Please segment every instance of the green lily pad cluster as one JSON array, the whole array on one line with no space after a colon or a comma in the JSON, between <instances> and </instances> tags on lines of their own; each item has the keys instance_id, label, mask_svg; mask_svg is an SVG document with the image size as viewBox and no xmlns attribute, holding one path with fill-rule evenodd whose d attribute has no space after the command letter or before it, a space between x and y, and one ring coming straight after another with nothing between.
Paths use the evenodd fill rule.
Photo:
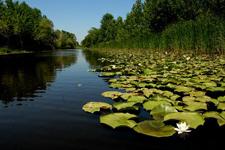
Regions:
<instances>
[{"instance_id":1,"label":"green lily pad cluster","mask_svg":"<svg viewBox=\"0 0 225 150\"><path fill-rule=\"evenodd\" d=\"M174 123L183 122L187 123L190 128L195 129L204 125L208 118L217 120L219 126L225 125L225 59L215 56L212 58L209 56L197 56L189 55L190 59L187 60L187 55L176 56L172 54L168 54L152 53L144 51L138 51L122 50L120 51L103 51L99 52L106 55L107 59L111 65L103 67L97 70L101 74L105 74L107 71L108 76L104 75L106 77L110 87L116 89L122 90L124 92L119 92L114 90L105 92L101 95L113 100L113 104L98 105L97 108L93 106L94 110L90 111L84 110L91 113L102 110L102 108L106 108L110 110L107 114L102 114L100 117L100 122L113 128L124 127L130 128L139 133L155 137L167 137L172 136L176 133ZM144 119L138 116L142 111L146 111L149 115L149 117Z\"/></svg>"}]
</instances>

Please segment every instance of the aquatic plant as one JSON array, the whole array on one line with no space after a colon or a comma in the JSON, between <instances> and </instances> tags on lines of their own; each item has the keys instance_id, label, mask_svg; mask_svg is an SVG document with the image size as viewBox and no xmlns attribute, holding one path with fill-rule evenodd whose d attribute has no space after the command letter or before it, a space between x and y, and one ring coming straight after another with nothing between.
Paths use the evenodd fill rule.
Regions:
<instances>
[{"instance_id":1,"label":"aquatic plant","mask_svg":"<svg viewBox=\"0 0 225 150\"><path fill-rule=\"evenodd\" d=\"M221 56L212 56L206 55L196 56L192 54L186 54L182 53L178 55L167 53L162 53L156 52L124 50L112 51L96 51L94 52L103 54L104 59L99 59L99 61L107 61L109 65L105 65L102 67L97 69L97 74L102 74L103 71L113 75L102 77L108 82L110 87L119 90L106 91L101 95L114 101L111 106L110 104L108 111L101 112L101 104L96 111L100 112L100 122L113 128L126 127L130 128L139 133L155 137L166 137L173 136L178 130L178 134L189 132L193 130L198 130L200 126L204 126L208 118L217 120L218 125L221 126L225 125L225 59ZM141 118L140 115L143 111L150 115ZM173 126L177 124L177 127Z\"/></svg>"}]
</instances>

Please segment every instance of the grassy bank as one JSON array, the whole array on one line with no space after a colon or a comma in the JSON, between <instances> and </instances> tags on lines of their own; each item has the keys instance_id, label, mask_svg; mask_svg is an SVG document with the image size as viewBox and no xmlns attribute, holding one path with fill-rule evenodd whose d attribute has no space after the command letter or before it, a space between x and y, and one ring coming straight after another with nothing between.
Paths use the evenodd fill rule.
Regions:
<instances>
[{"instance_id":1,"label":"grassy bank","mask_svg":"<svg viewBox=\"0 0 225 150\"><path fill-rule=\"evenodd\" d=\"M112 41L96 44L98 45L93 46L94 48L115 49L143 49L163 51L170 51L179 53L182 51L186 52L201 53L206 53L223 54L225 51L225 21L218 18L212 17L206 16L208 17L200 17L196 20L184 21L173 24L167 27L163 32L159 33L152 33L145 37L120 41Z\"/></svg>"},{"instance_id":2,"label":"grassy bank","mask_svg":"<svg viewBox=\"0 0 225 150\"><path fill-rule=\"evenodd\" d=\"M0 55L5 55L16 54L20 54L31 53L31 51L22 50L14 49L4 48L0 48Z\"/></svg>"}]
</instances>

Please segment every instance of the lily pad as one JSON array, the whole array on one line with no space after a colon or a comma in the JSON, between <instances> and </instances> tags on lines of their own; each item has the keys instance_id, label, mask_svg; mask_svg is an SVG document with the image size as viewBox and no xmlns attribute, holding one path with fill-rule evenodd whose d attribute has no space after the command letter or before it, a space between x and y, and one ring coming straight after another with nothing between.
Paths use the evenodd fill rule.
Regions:
<instances>
[{"instance_id":1,"label":"lily pad","mask_svg":"<svg viewBox=\"0 0 225 150\"><path fill-rule=\"evenodd\" d=\"M135 96L136 95L137 97L137 93L123 93L121 96L122 99L124 100L128 100L131 96Z\"/></svg>"},{"instance_id":2,"label":"lily pad","mask_svg":"<svg viewBox=\"0 0 225 150\"><path fill-rule=\"evenodd\" d=\"M206 89L209 91L214 92L224 92L225 91L225 87L211 87Z\"/></svg>"},{"instance_id":3,"label":"lily pad","mask_svg":"<svg viewBox=\"0 0 225 150\"><path fill-rule=\"evenodd\" d=\"M136 90L136 88L125 88L125 91L128 92L132 92Z\"/></svg>"},{"instance_id":4,"label":"lily pad","mask_svg":"<svg viewBox=\"0 0 225 150\"><path fill-rule=\"evenodd\" d=\"M175 134L176 133L173 126L168 125L166 126L163 122L157 121L145 121L138 123L136 127L134 129L136 132L146 135L159 138L164 137L169 137Z\"/></svg>"},{"instance_id":5,"label":"lily pad","mask_svg":"<svg viewBox=\"0 0 225 150\"><path fill-rule=\"evenodd\" d=\"M118 110L128 109L132 109L137 110L140 108L137 106L133 106L138 103L136 102L116 102L118 103L114 103L113 106L115 108Z\"/></svg>"},{"instance_id":6,"label":"lily pad","mask_svg":"<svg viewBox=\"0 0 225 150\"><path fill-rule=\"evenodd\" d=\"M196 98L191 96L186 96L182 98L183 102L191 102L195 101Z\"/></svg>"},{"instance_id":7,"label":"lily pad","mask_svg":"<svg viewBox=\"0 0 225 150\"><path fill-rule=\"evenodd\" d=\"M170 99L175 101L176 100L179 98L180 98L180 96L176 94L171 97L170 98Z\"/></svg>"},{"instance_id":8,"label":"lily pad","mask_svg":"<svg viewBox=\"0 0 225 150\"><path fill-rule=\"evenodd\" d=\"M151 97L149 96L153 95L154 92L153 89L149 89L146 88L142 89L143 93L146 97Z\"/></svg>"},{"instance_id":9,"label":"lily pad","mask_svg":"<svg viewBox=\"0 0 225 150\"><path fill-rule=\"evenodd\" d=\"M179 112L172 106L167 104L161 104L157 106L153 108L153 109L150 114L152 115L155 120L163 120L165 115L171 113Z\"/></svg>"},{"instance_id":10,"label":"lily pad","mask_svg":"<svg viewBox=\"0 0 225 150\"><path fill-rule=\"evenodd\" d=\"M163 91L163 94L162 95L168 98L172 97L174 95L173 92L167 91Z\"/></svg>"},{"instance_id":11,"label":"lily pad","mask_svg":"<svg viewBox=\"0 0 225 150\"><path fill-rule=\"evenodd\" d=\"M110 109L111 111L112 107L110 104L102 102L89 102L83 106L82 109L86 112L93 113L101 111L99 110L102 109Z\"/></svg>"},{"instance_id":12,"label":"lily pad","mask_svg":"<svg viewBox=\"0 0 225 150\"><path fill-rule=\"evenodd\" d=\"M202 97L198 97L197 96L196 101L203 102L211 102L212 98L208 96L200 96Z\"/></svg>"},{"instance_id":13,"label":"lily pad","mask_svg":"<svg viewBox=\"0 0 225 150\"><path fill-rule=\"evenodd\" d=\"M124 88L130 88L134 87L130 84L114 83L111 83L110 87L113 88L123 89Z\"/></svg>"},{"instance_id":14,"label":"lily pad","mask_svg":"<svg viewBox=\"0 0 225 150\"><path fill-rule=\"evenodd\" d=\"M219 125L220 126L221 126L225 125L225 118L224 118L217 112L207 112L202 115L206 118L212 118L217 119L217 121Z\"/></svg>"},{"instance_id":15,"label":"lily pad","mask_svg":"<svg viewBox=\"0 0 225 150\"><path fill-rule=\"evenodd\" d=\"M148 101L143 104L144 109L148 111L152 110L156 107L163 104L168 105L172 106L171 105L169 102L165 101Z\"/></svg>"},{"instance_id":16,"label":"lily pad","mask_svg":"<svg viewBox=\"0 0 225 150\"><path fill-rule=\"evenodd\" d=\"M193 88L182 86L176 86L175 91L180 92L188 93L189 92L193 91Z\"/></svg>"},{"instance_id":17,"label":"lily pad","mask_svg":"<svg viewBox=\"0 0 225 150\"><path fill-rule=\"evenodd\" d=\"M189 105L183 108L190 111L204 110L207 110L207 104L202 102L194 102L188 101L190 102L183 102L187 105Z\"/></svg>"},{"instance_id":18,"label":"lily pad","mask_svg":"<svg viewBox=\"0 0 225 150\"><path fill-rule=\"evenodd\" d=\"M126 101L131 102L135 102L142 103L147 99L143 96L132 96Z\"/></svg>"},{"instance_id":19,"label":"lily pad","mask_svg":"<svg viewBox=\"0 0 225 150\"><path fill-rule=\"evenodd\" d=\"M187 124L191 127L189 128L193 128L195 129L199 126L204 124L204 121L205 123L203 116L196 112L178 112L176 113L172 113L168 114L164 117L164 121L173 120L177 120L187 122Z\"/></svg>"},{"instance_id":20,"label":"lily pad","mask_svg":"<svg viewBox=\"0 0 225 150\"><path fill-rule=\"evenodd\" d=\"M225 110L225 103L219 103L217 107L217 109L224 110Z\"/></svg>"},{"instance_id":21,"label":"lily pad","mask_svg":"<svg viewBox=\"0 0 225 150\"><path fill-rule=\"evenodd\" d=\"M219 98L218 96L218 101L223 102L225 102L225 96L220 96Z\"/></svg>"},{"instance_id":22,"label":"lily pad","mask_svg":"<svg viewBox=\"0 0 225 150\"><path fill-rule=\"evenodd\" d=\"M143 72L144 75L148 75L155 74L155 73L153 70L149 69L145 69Z\"/></svg>"},{"instance_id":23,"label":"lily pad","mask_svg":"<svg viewBox=\"0 0 225 150\"><path fill-rule=\"evenodd\" d=\"M112 114L108 114L106 115L100 116L100 123L106 124L107 125L115 129L115 128L120 127L127 127L131 128L135 127L137 123L133 120L131 120L129 119L136 118L136 115L127 113L110 113Z\"/></svg>"},{"instance_id":24,"label":"lily pad","mask_svg":"<svg viewBox=\"0 0 225 150\"><path fill-rule=\"evenodd\" d=\"M101 72L99 76L102 77L111 77L116 75L116 73L112 72Z\"/></svg>"},{"instance_id":25,"label":"lily pad","mask_svg":"<svg viewBox=\"0 0 225 150\"><path fill-rule=\"evenodd\" d=\"M215 82L211 81L209 82L207 82L203 83L204 86L209 87L216 87L217 85Z\"/></svg>"},{"instance_id":26,"label":"lily pad","mask_svg":"<svg viewBox=\"0 0 225 150\"><path fill-rule=\"evenodd\" d=\"M115 99L119 98L120 95L122 95L122 93L117 91L107 91L103 93L102 92L102 96L113 99Z\"/></svg>"},{"instance_id":27,"label":"lily pad","mask_svg":"<svg viewBox=\"0 0 225 150\"><path fill-rule=\"evenodd\" d=\"M225 119L225 111L224 111L219 114Z\"/></svg>"},{"instance_id":28,"label":"lily pad","mask_svg":"<svg viewBox=\"0 0 225 150\"><path fill-rule=\"evenodd\" d=\"M205 96L205 92L201 91L192 91L194 92L190 92L190 96L195 97Z\"/></svg>"}]
</instances>

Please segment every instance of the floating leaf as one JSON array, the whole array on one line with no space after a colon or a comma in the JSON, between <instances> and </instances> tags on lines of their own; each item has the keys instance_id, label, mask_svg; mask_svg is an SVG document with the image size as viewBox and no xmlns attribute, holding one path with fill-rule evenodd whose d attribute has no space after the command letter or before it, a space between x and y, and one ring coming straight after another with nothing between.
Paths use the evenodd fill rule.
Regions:
<instances>
[{"instance_id":1,"label":"floating leaf","mask_svg":"<svg viewBox=\"0 0 225 150\"><path fill-rule=\"evenodd\" d=\"M165 115L170 113L174 113L177 112L176 108L173 107L173 106L166 104L161 104L153 108L150 114L152 115L155 120L163 120Z\"/></svg>"},{"instance_id":2,"label":"floating leaf","mask_svg":"<svg viewBox=\"0 0 225 150\"><path fill-rule=\"evenodd\" d=\"M214 92L224 92L225 91L225 87L211 87L206 89L209 91Z\"/></svg>"},{"instance_id":3,"label":"floating leaf","mask_svg":"<svg viewBox=\"0 0 225 150\"><path fill-rule=\"evenodd\" d=\"M172 97L174 94L172 92L168 91L163 91L163 94L162 95L168 98Z\"/></svg>"},{"instance_id":4,"label":"floating leaf","mask_svg":"<svg viewBox=\"0 0 225 150\"><path fill-rule=\"evenodd\" d=\"M138 94L136 93L123 93L121 96L122 99L127 100L132 96L134 96Z\"/></svg>"},{"instance_id":5,"label":"floating leaf","mask_svg":"<svg viewBox=\"0 0 225 150\"><path fill-rule=\"evenodd\" d=\"M159 95L157 95L155 96L150 98L150 100L159 101L169 101L171 100L167 98Z\"/></svg>"},{"instance_id":6,"label":"floating leaf","mask_svg":"<svg viewBox=\"0 0 225 150\"><path fill-rule=\"evenodd\" d=\"M190 92L190 96L194 97L198 97L205 96L205 92L199 91L192 91L194 92Z\"/></svg>"},{"instance_id":7,"label":"floating leaf","mask_svg":"<svg viewBox=\"0 0 225 150\"><path fill-rule=\"evenodd\" d=\"M113 83L117 82L117 79L112 79L108 80L108 82Z\"/></svg>"},{"instance_id":8,"label":"floating leaf","mask_svg":"<svg viewBox=\"0 0 225 150\"><path fill-rule=\"evenodd\" d=\"M211 81L209 82L207 82L203 83L204 86L209 87L216 87L217 85L215 82Z\"/></svg>"},{"instance_id":9,"label":"floating leaf","mask_svg":"<svg viewBox=\"0 0 225 150\"><path fill-rule=\"evenodd\" d=\"M172 113L168 114L164 117L164 121L173 120L177 120L185 122L187 122L187 124L191 127L189 128L193 128L195 129L199 126L204 124L205 121L204 120L202 116L203 115L198 114L200 113L194 112L178 112L176 113Z\"/></svg>"},{"instance_id":10,"label":"floating leaf","mask_svg":"<svg viewBox=\"0 0 225 150\"><path fill-rule=\"evenodd\" d=\"M133 106L138 103L136 102L116 102L118 103L114 103L113 106L115 108L118 110L129 109L133 109L138 110L139 109L138 106Z\"/></svg>"},{"instance_id":11,"label":"floating leaf","mask_svg":"<svg viewBox=\"0 0 225 150\"><path fill-rule=\"evenodd\" d=\"M217 109L224 110L225 110L225 103L219 103L217 107Z\"/></svg>"},{"instance_id":12,"label":"floating leaf","mask_svg":"<svg viewBox=\"0 0 225 150\"><path fill-rule=\"evenodd\" d=\"M186 96L181 99L185 102L192 102L197 98L190 96Z\"/></svg>"},{"instance_id":13,"label":"floating leaf","mask_svg":"<svg viewBox=\"0 0 225 150\"><path fill-rule=\"evenodd\" d=\"M111 77L116 75L116 73L112 72L101 72L99 76L102 77Z\"/></svg>"},{"instance_id":14,"label":"floating leaf","mask_svg":"<svg viewBox=\"0 0 225 150\"><path fill-rule=\"evenodd\" d=\"M155 72L149 69L146 69L143 71L144 75L148 75L155 74Z\"/></svg>"},{"instance_id":15,"label":"floating leaf","mask_svg":"<svg viewBox=\"0 0 225 150\"><path fill-rule=\"evenodd\" d=\"M136 127L133 129L137 132L145 135L161 138L162 137L169 137L175 134L176 133L173 126L168 126L170 125L166 126L163 122L155 121L144 121L139 123L138 123Z\"/></svg>"},{"instance_id":16,"label":"floating leaf","mask_svg":"<svg viewBox=\"0 0 225 150\"><path fill-rule=\"evenodd\" d=\"M136 90L136 88L125 88L126 92L132 92Z\"/></svg>"},{"instance_id":17,"label":"floating leaf","mask_svg":"<svg viewBox=\"0 0 225 150\"><path fill-rule=\"evenodd\" d=\"M196 101L203 102L211 102L212 98L208 96L200 96L202 97L198 97L197 96Z\"/></svg>"},{"instance_id":18,"label":"floating leaf","mask_svg":"<svg viewBox=\"0 0 225 150\"><path fill-rule=\"evenodd\" d=\"M217 121L219 125L220 126L221 126L225 125L225 119L217 112L207 112L202 115L206 118L212 118L217 119Z\"/></svg>"},{"instance_id":19,"label":"floating leaf","mask_svg":"<svg viewBox=\"0 0 225 150\"><path fill-rule=\"evenodd\" d=\"M225 111L224 111L219 114L225 119Z\"/></svg>"},{"instance_id":20,"label":"floating leaf","mask_svg":"<svg viewBox=\"0 0 225 150\"><path fill-rule=\"evenodd\" d=\"M207 110L207 104L202 102L194 102L188 101L190 102L183 102L187 105L189 105L183 108L190 111L204 110Z\"/></svg>"},{"instance_id":21,"label":"floating leaf","mask_svg":"<svg viewBox=\"0 0 225 150\"><path fill-rule=\"evenodd\" d=\"M175 101L176 100L179 98L180 98L180 96L175 94L175 96L174 94L171 98L170 96L170 99Z\"/></svg>"},{"instance_id":22,"label":"floating leaf","mask_svg":"<svg viewBox=\"0 0 225 150\"><path fill-rule=\"evenodd\" d=\"M132 96L126 101L130 102L134 102L143 103L145 99L146 100L147 99L143 96Z\"/></svg>"},{"instance_id":23,"label":"floating leaf","mask_svg":"<svg viewBox=\"0 0 225 150\"><path fill-rule=\"evenodd\" d=\"M141 88L143 88L149 85L146 83L138 83L137 86Z\"/></svg>"},{"instance_id":24,"label":"floating leaf","mask_svg":"<svg viewBox=\"0 0 225 150\"><path fill-rule=\"evenodd\" d=\"M129 120L136 117L136 115L127 113L110 113L112 114L108 114L106 115L100 116L100 123L106 124L107 125L115 129L115 128L120 127L124 127L122 126L132 128L136 126L136 122L132 120Z\"/></svg>"},{"instance_id":25,"label":"floating leaf","mask_svg":"<svg viewBox=\"0 0 225 150\"><path fill-rule=\"evenodd\" d=\"M225 96L220 96L219 98L218 96L218 101L223 102L225 102Z\"/></svg>"},{"instance_id":26,"label":"floating leaf","mask_svg":"<svg viewBox=\"0 0 225 150\"><path fill-rule=\"evenodd\" d=\"M177 85L169 83L169 84L166 85L166 87L173 89L174 89L178 86Z\"/></svg>"},{"instance_id":27,"label":"floating leaf","mask_svg":"<svg viewBox=\"0 0 225 150\"><path fill-rule=\"evenodd\" d=\"M121 94L122 96L122 93L117 91L105 91L107 92L103 92L102 95L102 96L113 99L117 99Z\"/></svg>"},{"instance_id":28,"label":"floating leaf","mask_svg":"<svg viewBox=\"0 0 225 150\"><path fill-rule=\"evenodd\" d=\"M93 113L101 111L99 110L101 109L112 109L112 106L110 104L102 102L88 102L88 103L84 105L82 109L87 112Z\"/></svg>"},{"instance_id":29,"label":"floating leaf","mask_svg":"<svg viewBox=\"0 0 225 150\"><path fill-rule=\"evenodd\" d=\"M146 97L151 97L149 96L153 95L154 92L153 89L149 89L146 88L142 89L143 93Z\"/></svg>"},{"instance_id":30,"label":"floating leaf","mask_svg":"<svg viewBox=\"0 0 225 150\"><path fill-rule=\"evenodd\" d=\"M174 89L176 90L174 91L187 93L193 91L193 88L182 86L178 86Z\"/></svg>"},{"instance_id":31,"label":"floating leaf","mask_svg":"<svg viewBox=\"0 0 225 150\"><path fill-rule=\"evenodd\" d=\"M165 101L148 101L143 104L144 109L150 111L148 110L152 110L156 107L163 104L170 105L171 105L169 102Z\"/></svg>"}]
</instances>

